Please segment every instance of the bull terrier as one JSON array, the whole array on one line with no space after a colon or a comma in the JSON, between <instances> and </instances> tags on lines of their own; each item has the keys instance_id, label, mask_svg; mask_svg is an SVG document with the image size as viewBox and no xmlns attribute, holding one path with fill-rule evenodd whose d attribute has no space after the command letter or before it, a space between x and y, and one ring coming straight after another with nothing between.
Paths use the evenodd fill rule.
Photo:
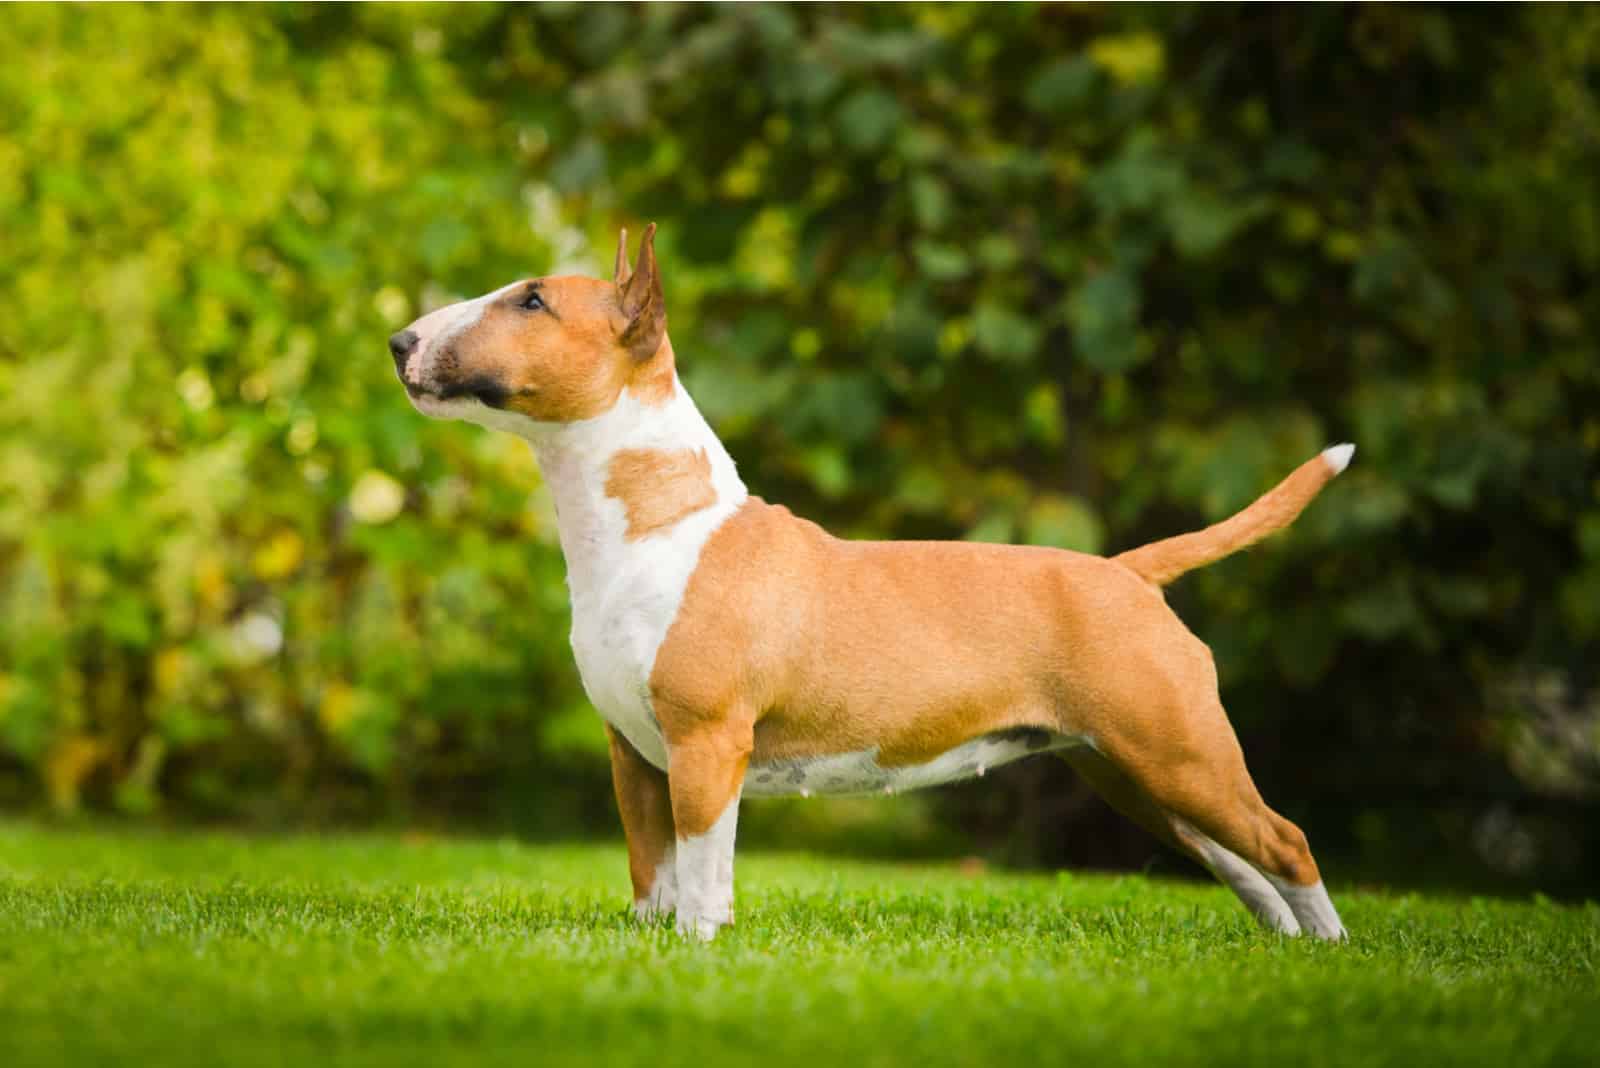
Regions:
<instances>
[{"instance_id":1,"label":"bull terrier","mask_svg":"<svg viewBox=\"0 0 1600 1068\"><path fill-rule=\"evenodd\" d=\"M388 341L400 379L416 409L429 417L464 420L527 439L555 501L572 605L571 644L586 693L605 721L637 916L675 915L680 933L707 940L732 919L734 837L741 796L884 793L964 779L1034 752L1058 753L1124 814L1212 871L1268 929L1338 940L1345 933L1301 830L1263 803L1222 706L1211 652L1167 606L1161 587L1285 527L1351 459L1354 445L1332 445L1239 513L1210 527L1106 558L1049 548L970 543L847 541L752 494L678 378L650 225L630 270L623 231L612 281L570 276L527 279L426 314Z\"/></svg>"}]
</instances>

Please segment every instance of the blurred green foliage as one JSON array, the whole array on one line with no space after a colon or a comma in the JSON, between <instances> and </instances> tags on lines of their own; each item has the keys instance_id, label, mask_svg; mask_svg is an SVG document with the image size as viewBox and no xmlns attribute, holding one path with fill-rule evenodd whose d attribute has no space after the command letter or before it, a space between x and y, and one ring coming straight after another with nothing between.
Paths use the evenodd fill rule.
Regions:
<instances>
[{"instance_id":1,"label":"blurred green foliage","mask_svg":"<svg viewBox=\"0 0 1600 1068\"><path fill-rule=\"evenodd\" d=\"M585 822L604 787L597 732L569 661L563 567L535 467L520 442L415 416L393 380L383 338L425 308L529 274L602 269L618 226L656 219L680 367L755 490L852 536L972 537L1112 552L1228 515L1330 440L1356 440L1357 461L1287 538L1186 580L1172 599L1217 653L1226 693L1264 786L1331 800L1318 825L1381 839L1386 818L1361 797L1591 795L1600 763L1600 365L1598 12L1581 8L754 7L17 8L5 20L0 115L0 773L8 800L241 814L409 813L522 783L556 824Z\"/></svg>"}]
</instances>

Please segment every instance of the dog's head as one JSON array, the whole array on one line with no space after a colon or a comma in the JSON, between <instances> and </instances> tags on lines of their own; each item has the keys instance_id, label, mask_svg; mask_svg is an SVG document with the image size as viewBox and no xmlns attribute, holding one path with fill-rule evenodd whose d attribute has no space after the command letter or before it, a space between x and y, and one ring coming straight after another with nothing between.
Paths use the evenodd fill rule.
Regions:
<instances>
[{"instance_id":1,"label":"dog's head","mask_svg":"<svg viewBox=\"0 0 1600 1068\"><path fill-rule=\"evenodd\" d=\"M509 430L526 421L558 425L591 418L609 410L624 389L633 390L644 403L658 402L672 393L672 351L666 336L666 314L653 247L654 224L647 226L634 269L628 269L625 230L620 236L613 282L574 276L538 278L515 282L480 297L434 310L391 337L389 343L399 377L417 410L434 417L465 419Z\"/></svg>"}]
</instances>

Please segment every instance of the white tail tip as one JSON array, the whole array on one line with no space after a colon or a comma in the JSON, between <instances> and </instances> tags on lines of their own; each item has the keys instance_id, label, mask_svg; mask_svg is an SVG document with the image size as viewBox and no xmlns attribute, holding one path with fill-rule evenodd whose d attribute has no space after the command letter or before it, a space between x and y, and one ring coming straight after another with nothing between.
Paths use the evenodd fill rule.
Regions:
<instances>
[{"instance_id":1,"label":"white tail tip","mask_svg":"<svg viewBox=\"0 0 1600 1068\"><path fill-rule=\"evenodd\" d=\"M1354 443L1342 443L1328 447L1322 451L1321 456L1335 475L1342 473L1347 467L1356 449Z\"/></svg>"}]
</instances>

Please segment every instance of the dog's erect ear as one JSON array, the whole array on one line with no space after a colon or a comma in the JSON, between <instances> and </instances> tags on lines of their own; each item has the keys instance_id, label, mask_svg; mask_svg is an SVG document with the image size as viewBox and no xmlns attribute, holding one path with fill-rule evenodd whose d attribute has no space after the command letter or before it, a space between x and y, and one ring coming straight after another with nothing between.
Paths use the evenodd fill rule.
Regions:
<instances>
[{"instance_id":1,"label":"dog's erect ear","mask_svg":"<svg viewBox=\"0 0 1600 1068\"><path fill-rule=\"evenodd\" d=\"M614 282L619 291L626 286L631 276L627 258L627 230L624 228L620 230L617 250L615 259Z\"/></svg>"},{"instance_id":2,"label":"dog's erect ear","mask_svg":"<svg viewBox=\"0 0 1600 1068\"><path fill-rule=\"evenodd\" d=\"M618 285L619 306L627 322L621 340L637 360L644 360L652 357L660 346L666 330L666 314L653 246L656 225L650 222L645 229L634 269L624 282ZM620 252L618 262L626 262Z\"/></svg>"}]
</instances>

